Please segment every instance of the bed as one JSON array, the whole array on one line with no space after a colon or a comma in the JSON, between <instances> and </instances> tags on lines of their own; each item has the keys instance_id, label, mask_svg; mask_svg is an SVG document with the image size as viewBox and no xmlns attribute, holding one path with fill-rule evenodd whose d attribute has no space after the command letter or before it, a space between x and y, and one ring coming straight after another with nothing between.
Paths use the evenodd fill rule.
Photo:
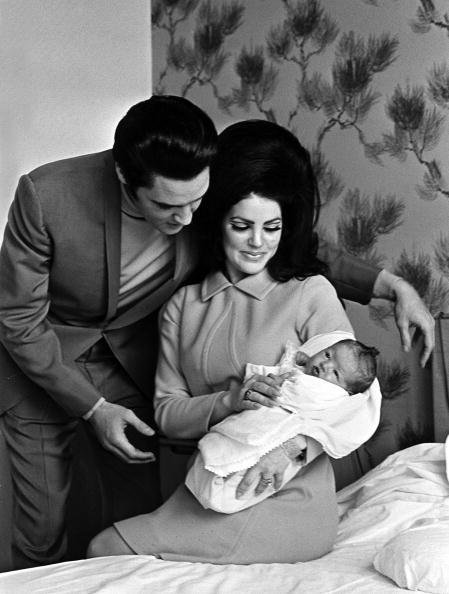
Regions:
<instances>
[{"instance_id":1,"label":"bed","mask_svg":"<svg viewBox=\"0 0 449 594\"><path fill-rule=\"evenodd\" d=\"M405 587L443 594L449 592L449 437L446 443L426 443L413 446L393 454L357 481L338 492L340 521L338 538L334 550L322 558L305 563L240 566L233 565L223 566L162 561L150 556L114 557L69 562L50 566L11 572L0 575L0 592L19 594L111 593L218 594L308 593L369 594L395 593L409 590Z\"/></svg>"}]
</instances>

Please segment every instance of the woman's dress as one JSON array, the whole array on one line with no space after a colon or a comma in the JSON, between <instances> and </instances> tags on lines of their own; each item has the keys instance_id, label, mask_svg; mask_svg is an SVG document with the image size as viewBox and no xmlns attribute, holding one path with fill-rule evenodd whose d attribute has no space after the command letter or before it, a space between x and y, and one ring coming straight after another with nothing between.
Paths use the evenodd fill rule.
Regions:
<instances>
[{"instance_id":1,"label":"woman's dress","mask_svg":"<svg viewBox=\"0 0 449 594\"><path fill-rule=\"evenodd\" d=\"M161 431L169 437L184 438L200 438L207 432L215 401L227 390L240 383L247 361L274 366L278 361L288 339L301 344L314 335L336 330L353 331L334 289L323 276L313 276L301 281L294 279L284 283L274 282L265 270L233 284L221 272L210 275L203 283L182 288L170 300L162 313L160 355L156 379L155 416ZM253 507L230 515L204 509L182 484L157 511L118 522L115 526L126 543L138 554L152 554L168 560L242 564L305 561L322 556L332 548L337 531L337 509L333 471L326 455L320 454L277 493ZM312 440L308 440L308 458L319 446Z\"/></svg>"}]
</instances>

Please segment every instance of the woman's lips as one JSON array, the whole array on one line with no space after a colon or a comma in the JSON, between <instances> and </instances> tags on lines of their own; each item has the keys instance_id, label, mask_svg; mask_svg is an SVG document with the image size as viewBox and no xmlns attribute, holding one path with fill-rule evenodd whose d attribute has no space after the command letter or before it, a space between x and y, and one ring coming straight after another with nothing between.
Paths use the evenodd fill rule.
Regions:
<instances>
[{"instance_id":1,"label":"woman's lips","mask_svg":"<svg viewBox=\"0 0 449 594\"><path fill-rule=\"evenodd\" d=\"M253 260L255 260L263 258L265 256L265 252L253 252L241 251L242 255L247 258Z\"/></svg>"}]
</instances>

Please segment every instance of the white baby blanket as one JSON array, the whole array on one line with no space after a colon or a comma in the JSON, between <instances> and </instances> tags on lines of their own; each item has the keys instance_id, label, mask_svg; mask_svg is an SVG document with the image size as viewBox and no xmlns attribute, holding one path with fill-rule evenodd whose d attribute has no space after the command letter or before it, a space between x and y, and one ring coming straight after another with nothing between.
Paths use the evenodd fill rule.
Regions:
<instances>
[{"instance_id":1,"label":"white baby blanket","mask_svg":"<svg viewBox=\"0 0 449 594\"><path fill-rule=\"evenodd\" d=\"M254 495L244 501L234 499L235 488L244 471L255 464L261 457L287 440L299 434L314 438L331 457L337 458L345 456L368 440L377 428L380 416L381 394L377 378L366 392L351 396L342 388L318 378L304 374L294 363L294 353L290 347L286 352L279 366L271 367L247 364L246 377L256 374L280 373L293 370L295 374L293 378L284 382L278 402L282 407L262 408L231 415L213 427L199 442L200 453L186 477L186 485L204 506L226 513L237 511L255 503ZM310 356L342 340L355 337L348 332L332 332L315 336L301 346L300 350ZM302 464L293 462L284 474L283 485L294 476ZM264 497L258 497L257 502L271 494L268 489ZM233 477L228 477L233 473L239 473Z\"/></svg>"}]
</instances>

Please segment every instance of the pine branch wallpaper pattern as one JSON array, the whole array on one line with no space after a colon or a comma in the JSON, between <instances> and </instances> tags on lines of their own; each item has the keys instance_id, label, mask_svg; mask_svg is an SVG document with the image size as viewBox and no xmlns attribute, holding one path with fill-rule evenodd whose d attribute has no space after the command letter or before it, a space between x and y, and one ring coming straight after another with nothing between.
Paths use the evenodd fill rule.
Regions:
<instances>
[{"instance_id":1,"label":"pine branch wallpaper pattern","mask_svg":"<svg viewBox=\"0 0 449 594\"><path fill-rule=\"evenodd\" d=\"M182 95L199 104L212 116L219 129L235 121L257 117L276 122L292 130L312 154L323 203L320 225L320 236L343 247L347 251L400 274L413 284L434 314L449 309L449 2L440 0L232 0L152 0L153 92ZM418 369L417 349L410 355L402 354L390 304L380 300L367 308L347 303L348 313L360 339L381 349L380 379L385 395L381 428L363 450L373 464L404 444L422 440L432 422L430 373Z\"/></svg>"}]
</instances>

